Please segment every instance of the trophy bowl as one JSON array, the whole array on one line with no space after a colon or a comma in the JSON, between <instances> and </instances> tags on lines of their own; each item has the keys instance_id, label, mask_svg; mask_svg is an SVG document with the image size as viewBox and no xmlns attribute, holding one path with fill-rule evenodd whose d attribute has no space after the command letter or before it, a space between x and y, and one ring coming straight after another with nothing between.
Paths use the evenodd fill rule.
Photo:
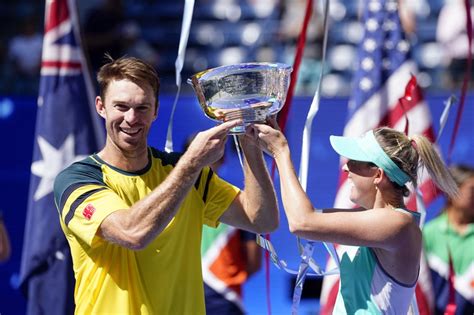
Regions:
<instances>
[{"instance_id":1,"label":"trophy bowl","mask_svg":"<svg viewBox=\"0 0 474 315\"><path fill-rule=\"evenodd\" d=\"M256 122L264 122L268 116L273 115L280 111L284 104L289 84L292 67L282 63L251 62L225 66L205 70L194 75L187 81L193 88L197 96L199 103L208 118L221 122L236 119L243 119L243 125L231 129L231 134L240 134L245 132L245 125Z\"/></svg>"}]
</instances>

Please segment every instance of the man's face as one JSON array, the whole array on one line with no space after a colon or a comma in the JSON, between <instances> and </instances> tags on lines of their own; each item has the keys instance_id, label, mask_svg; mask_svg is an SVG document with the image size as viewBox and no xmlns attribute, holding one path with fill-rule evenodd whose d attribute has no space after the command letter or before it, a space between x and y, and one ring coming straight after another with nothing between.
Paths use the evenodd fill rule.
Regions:
<instances>
[{"instance_id":1,"label":"man's face","mask_svg":"<svg viewBox=\"0 0 474 315\"><path fill-rule=\"evenodd\" d=\"M96 108L99 114L105 119L107 134L107 145L112 145L127 155L141 154L147 147L147 136L151 125L157 115L156 98L150 85L140 86L128 80L118 80L110 83L105 93L104 100L99 97L96 98Z\"/></svg>"},{"instance_id":2,"label":"man's face","mask_svg":"<svg viewBox=\"0 0 474 315\"><path fill-rule=\"evenodd\" d=\"M474 221L474 177L469 177L460 185L459 190L459 195L457 198L453 198L452 203L455 207L461 211L465 212L465 215L471 217Z\"/></svg>"}]
</instances>

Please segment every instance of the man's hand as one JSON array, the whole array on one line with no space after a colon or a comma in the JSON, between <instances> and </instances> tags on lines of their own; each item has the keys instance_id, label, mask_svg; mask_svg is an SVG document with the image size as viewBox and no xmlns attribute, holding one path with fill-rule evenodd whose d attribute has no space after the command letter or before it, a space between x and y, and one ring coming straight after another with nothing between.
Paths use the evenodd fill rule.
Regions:
<instances>
[{"instance_id":1,"label":"man's hand","mask_svg":"<svg viewBox=\"0 0 474 315\"><path fill-rule=\"evenodd\" d=\"M228 133L233 128L242 124L242 120L231 120L202 132L198 133L189 146L184 156L188 160L193 163L199 168L209 165L219 160L223 156Z\"/></svg>"}]
</instances>

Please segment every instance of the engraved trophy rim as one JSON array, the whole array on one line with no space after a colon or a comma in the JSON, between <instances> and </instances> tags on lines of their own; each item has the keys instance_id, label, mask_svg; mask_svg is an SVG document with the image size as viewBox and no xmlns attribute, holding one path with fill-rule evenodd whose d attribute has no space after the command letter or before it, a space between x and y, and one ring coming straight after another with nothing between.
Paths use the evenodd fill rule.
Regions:
<instances>
[{"instance_id":1,"label":"engraved trophy rim","mask_svg":"<svg viewBox=\"0 0 474 315\"><path fill-rule=\"evenodd\" d=\"M258 68L261 67L274 68L293 71L291 66L285 63L277 62L246 62L244 63L232 64L228 65L224 65L204 70L197 73L188 78L187 83L194 86L193 83L194 80L206 79L207 76L213 76L225 71L226 72L232 74L232 72L228 72L229 69L235 70L236 73L244 69Z\"/></svg>"},{"instance_id":2,"label":"engraved trophy rim","mask_svg":"<svg viewBox=\"0 0 474 315\"><path fill-rule=\"evenodd\" d=\"M275 112L274 102L278 99L279 104L276 112L280 110L285 100L292 70L292 66L284 63L276 62L246 62L242 63L219 66L201 71L188 78L187 83L191 85L195 91L199 104L208 118L220 122L241 117L244 118L244 125L253 122L264 121L270 112ZM256 86L250 83L249 88L253 93L247 94L251 97L242 99L244 104L249 104L252 108L246 106L235 108L235 110L231 107L217 107L217 109L222 108L222 110L216 111L216 107L210 105L220 98L220 96L216 99L214 95L224 95L221 100L225 102L234 102L233 95L228 89L220 90L229 82L233 81L235 85L232 84L230 90L232 90L233 86L241 88L242 80L240 74L245 76L253 82L261 82L262 81L252 81L252 75L250 78L244 74L254 72L267 73L263 76L283 83L277 84L276 86L284 87L283 91L285 95L282 98L281 93L276 93L268 86L274 86L271 81L265 80L263 85L256 84ZM264 99L260 99L259 93L253 94L263 87L268 95L274 100L269 102ZM235 82L230 77L236 77Z\"/></svg>"}]
</instances>

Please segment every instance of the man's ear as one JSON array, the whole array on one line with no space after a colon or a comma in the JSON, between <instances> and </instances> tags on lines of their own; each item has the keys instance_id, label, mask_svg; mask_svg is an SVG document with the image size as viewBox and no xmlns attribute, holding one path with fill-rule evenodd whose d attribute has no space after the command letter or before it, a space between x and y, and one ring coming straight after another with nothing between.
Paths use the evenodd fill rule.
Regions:
<instances>
[{"instance_id":1,"label":"man's ear","mask_svg":"<svg viewBox=\"0 0 474 315\"><path fill-rule=\"evenodd\" d=\"M95 103L97 113L103 118L105 119L106 118L105 111L105 105L102 100L100 96L96 96Z\"/></svg>"},{"instance_id":2,"label":"man's ear","mask_svg":"<svg viewBox=\"0 0 474 315\"><path fill-rule=\"evenodd\" d=\"M155 121L158 115L159 107L159 101L157 101L155 106L155 110L154 114L153 121Z\"/></svg>"}]
</instances>

